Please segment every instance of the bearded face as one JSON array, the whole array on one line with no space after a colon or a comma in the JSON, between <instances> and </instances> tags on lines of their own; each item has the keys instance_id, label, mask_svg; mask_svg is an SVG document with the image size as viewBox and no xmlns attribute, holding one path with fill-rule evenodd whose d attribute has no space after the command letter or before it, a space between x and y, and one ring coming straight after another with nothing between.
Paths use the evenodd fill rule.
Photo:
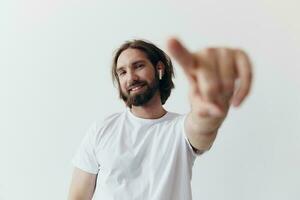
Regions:
<instances>
[{"instance_id":1,"label":"bearded face","mask_svg":"<svg viewBox=\"0 0 300 200\"><path fill-rule=\"evenodd\" d=\"M143 80L136 80L131 83L127 91L120 91L121 97L128 107L137 106L141 106L145 104L152 99L152 98L159 89L159 81L156 73L154 74L156 74L154 79L149 83L147 81Z\"/></svg>"},{"instance_id":2,"label":"bearded face","mask_svg":"<svg viewBox=\"0 0 300 200\"><path fill-rule=\"evenodd\" d=\"M156 68L153 65L147 57L144 52L137 49L130 49L130 48L123 51L119 56L117 62L116 72L118 76L118 79L120 96L124 101L128 107L136 106L140 106L144 105L151 100L159 89L159 80Z\"/></svg>"}]
</instances>

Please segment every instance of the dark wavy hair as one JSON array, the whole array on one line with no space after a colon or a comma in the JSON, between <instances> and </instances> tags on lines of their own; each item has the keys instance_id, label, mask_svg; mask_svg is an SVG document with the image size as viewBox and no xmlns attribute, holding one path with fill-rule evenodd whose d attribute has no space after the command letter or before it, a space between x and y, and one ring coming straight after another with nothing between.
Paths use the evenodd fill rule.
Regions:
<instances>
[{"instance_id":1,"label":"dark wavy hair","mask_svg":"<svg viewBox=\"0 0 300 200\"><path fill-rule=\"evenodd\" d=\"M164 70L164 74L162 78L159 82L159 86L160 96L162 104L165 104L166 100L170 97L171 91L174 87L174 82L173 84L172 78L174 78L174 72L172 63L170 58L166 53L156 46L150 42L145 40L130 40L132 41L127 41L118 48L115 52L114 56L111 70L113 82L115 86L116 81L118 83L119 93L120 99L121 97L121 92L119 80L118 75L116 71L117 63L117 61L121 53L125 50L130 48L135 49L137 49L145 53L145 54L152 64L155 67L158 63L160 61L164 64L165 68Z\"/></svg>"}]
</instances>

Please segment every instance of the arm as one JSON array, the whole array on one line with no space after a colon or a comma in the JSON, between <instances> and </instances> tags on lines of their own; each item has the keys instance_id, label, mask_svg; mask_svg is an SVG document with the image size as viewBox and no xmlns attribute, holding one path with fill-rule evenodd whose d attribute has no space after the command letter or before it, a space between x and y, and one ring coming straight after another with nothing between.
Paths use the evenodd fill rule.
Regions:
<instances>
[{"instance_id":1,"label":"arm","mask_svg":"<svg viewBox=\"0 0 300 200\"><path fill-rule=\"evenodd\" d=\"M216 137L219 128L225 119L231 104L238 107L248 94L249 93L252 77L252 73L251 64L247 54L243 51L239 49L225 48L207 48L201 51L194 53L190 53L177 39L172 39L168 41L168 48L173 57L176 59L183 69L186 75L190 85L189 98L191 106L191 110L188 114L184 123L185 131L188 139L193 147L199 150L208 150L212 145Z\"/></svg>"},{"instance_id":2,"label":"arm","mask_svg":"<svg viewBox=\"0 0 300 200\"><path fill-rule=\"evenodd\" d=\"M217 135L218 129L220 125L220 121L216 120L210 121L210 119L204 119L200 120L195 117L194 117L192 112L190 112L186 118L185 122L184 123L185 132L190 143L194 148L198 150L203 151L209 150L213 143Z\"/></svg>"},{"instance_id":3,"label":"arm","mask_svg":"<svg viewBox=\"0 0 300 200\"><path fill-rule=\"evenodd\" d=\"M91 200L93 196L96 184L97 175L95 174L88 173L79 169L75 167L73 172L71 184L70 186L68 200Z\"/></svg>"}]
</instances>

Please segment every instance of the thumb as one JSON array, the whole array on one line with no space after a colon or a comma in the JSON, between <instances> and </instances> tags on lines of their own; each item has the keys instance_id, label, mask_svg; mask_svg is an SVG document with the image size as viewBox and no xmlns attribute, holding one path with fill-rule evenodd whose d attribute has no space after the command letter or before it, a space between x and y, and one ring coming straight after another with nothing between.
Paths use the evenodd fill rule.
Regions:
<instances>
[{"instance_id":1,"label":"thumb","mask_svg":"<svg viewBox=\"0 0 300 200\"><path fill-rule=\"evenodd\" d=\"M192 68L194 68L196 64L196 60L193 54L188 51L178 39L174 38L170 38L167 42L167 48L171 55L177 62L181 65L185 72L189 72Z\"/></svg>"}]
</instances>

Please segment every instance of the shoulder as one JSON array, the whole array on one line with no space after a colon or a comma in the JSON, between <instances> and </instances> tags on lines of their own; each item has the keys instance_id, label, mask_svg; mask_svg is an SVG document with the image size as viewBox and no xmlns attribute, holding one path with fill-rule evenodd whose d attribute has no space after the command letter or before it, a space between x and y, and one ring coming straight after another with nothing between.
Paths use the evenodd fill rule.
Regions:
<instances>
[{"instance_id":1,"label":"shoulder","mask_svg":"<svg viewBox=\"0 0 300 200\"><path fill-rule=\"evenodd\" d=\"M168 111L168 113L166 117L161 121L162 122L157 124L160 125L165 126L165 125L171 128L172 127L173 127L177 129L179 128L177 127L180 127L184 120L185 116L185 114L181 114L174 112L172 112Z\"/></svg>"},{"instance_id":2,"label":"shoulder","mask_svg":"<svg viewBox=\"0 0 300 200\"><path fill-rule=\"evenodd\" d=\"M124 116L124 112L116 112L118 113L114 113L108 116L103 119L101 119L95 120L93 124L94 124L94 128L97 130L99 130L117 123L120 118L121 118L123 114Z\"/></svg>"},{"instance_id":3,"label":"shoulder","mask_svg":"<svg viewBox=\"0 0 300 200\"><path fill-rule=\"evenodd\" d=\"M171 121L175 122L179 122L183 121L187 114L182 114L174 112L169 112L169 117L170 115L169 119L170 117Z\"/></svg>"},{"instance_id":4,"label":"shoulder","mask_svg":"<svg viewBox=\"0 0 300 200\"><path fill-rule=\"evenodd\" d=\"M108 116L99 122L97 123L102 124L102 126L108 125L112 123L115 123L123 114L124 116L124 112L116 112L118 113L114 113Z\"/></svg>"},{"instance_id":5,"label":"shoulder","mask_svg":"<svg viewBox=\"0 0 300 200\"><path fill-rule=\"evenodd\" d=\"M123 112L117 112L119 113L114 113L102 119L97 119L91 122L91 123L88 129L88 135L93 138L95 139L101 137L102 133L103 135L104 130L110 127L112 127L118 124L118 120L120 119L123 114Z\"/></svg>"}]
</instances>

